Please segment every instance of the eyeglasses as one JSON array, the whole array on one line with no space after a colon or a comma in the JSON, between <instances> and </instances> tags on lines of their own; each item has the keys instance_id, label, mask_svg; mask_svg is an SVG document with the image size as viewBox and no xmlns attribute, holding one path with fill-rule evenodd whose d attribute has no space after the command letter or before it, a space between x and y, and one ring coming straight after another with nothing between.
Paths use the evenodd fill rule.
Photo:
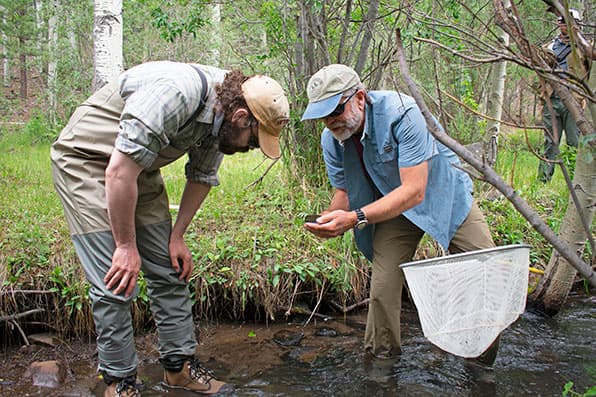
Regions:
<instances>
[{"instance_id":1,"label":"eyeglasses","mask_svg":"<svg viewBox=\"0 0 596 397\"><path fill-rule=\"evenodd\" d=\"M253 133L253 125L255 124L259 124L253 120L252 119L249 125L250 127L250 136L248 141L248 145L249 149L255 149L260 147L259 144L257 135Z\"/></svg>"},{"instance_id":2,"label":"eyeglasses","mask_svg":"<svg viewBox=\"0 0 596 397\"><path fill-rule=\"evenodd\" d=\"M358 91L357 89L356 91L351 94L343 103L338 104L338 106L330 113L325 117L335 117L340 115L344 112L345 108L345 106Z\"/></svg>"}]
</instances>

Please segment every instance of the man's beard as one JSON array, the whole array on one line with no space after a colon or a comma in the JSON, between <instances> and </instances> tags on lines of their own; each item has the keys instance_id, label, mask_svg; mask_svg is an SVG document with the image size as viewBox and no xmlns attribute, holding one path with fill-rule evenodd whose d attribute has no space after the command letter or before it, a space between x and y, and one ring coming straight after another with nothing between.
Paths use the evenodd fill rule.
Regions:
<instances>
[{"instance_id":1,"label":"man's beard","mask_svg":"<svg viewBox=\"0 0 596 397\"><path fill-rule=\"evenodd\" d=\"M350 138L353 134L357 132L362 122L362 113L357 112L354 113L352 118L346 119L342 121L334 123L329 127L328 127L332 134L338 141L342 142Z\"/></svg>"},{"instance_id":2,"label":"man's beard","mask_svg":"<svg viewBox=\"0 0 596 397\"><path fill-rule=\"evenodd\" d=\"M249 147L240 145L237 143L239 132L232 124L225 119L220 128L218 135L218 143L219 151L225 154L230 155L239 152L247 152L249 149Z\"/></svg>"}]
</instances>

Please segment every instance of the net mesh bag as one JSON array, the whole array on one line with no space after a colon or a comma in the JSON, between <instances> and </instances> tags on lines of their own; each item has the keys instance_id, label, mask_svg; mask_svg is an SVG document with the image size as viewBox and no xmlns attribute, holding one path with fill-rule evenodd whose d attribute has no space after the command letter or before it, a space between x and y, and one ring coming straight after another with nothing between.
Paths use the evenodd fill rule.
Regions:
<instances>
[{"instance_id":1,"label":"net mesh bag","mask_svg":"<svg viewBox=\"0 0 596 397\"><path fill-rule=\"evenodd\" d=\"M528 282L529 264L529 245L511 245L407 263L400 265L404 272L411 295L418 312L424 336L437 346L446 351L459 356L469 358L477 357L484 352L504 329L514 322L525 309Z\"/></svg>"}]
</instances>

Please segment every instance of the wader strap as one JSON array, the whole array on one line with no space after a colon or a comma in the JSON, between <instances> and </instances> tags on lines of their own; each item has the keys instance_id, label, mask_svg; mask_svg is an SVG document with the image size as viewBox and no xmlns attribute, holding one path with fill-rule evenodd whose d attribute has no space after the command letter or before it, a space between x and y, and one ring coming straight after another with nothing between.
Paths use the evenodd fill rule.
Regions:
<instances>
[{"instance_id":1,"label":"wader strap","mask_svg":"<svg viewBox=\"0 0 596 397\"><path fill-rule=\"evenodd\" d=\"M204 107L206 102L206 95L208 86L206 78L203 72L197 67L190 65L199 75L201 80L202 88L200 103L198 107L191 117L179 128L179 131L185 128L196 119L201 111Z\"/></svg>"}]
</instances>

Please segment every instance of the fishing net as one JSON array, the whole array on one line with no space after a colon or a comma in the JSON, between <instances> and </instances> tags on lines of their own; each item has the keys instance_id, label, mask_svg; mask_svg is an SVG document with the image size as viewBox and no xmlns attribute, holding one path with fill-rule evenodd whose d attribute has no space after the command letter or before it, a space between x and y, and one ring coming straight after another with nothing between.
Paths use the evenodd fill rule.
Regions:
<instances>
[{"instance_id":1,"label":"fishing net","mask_svg":"<svg viewBox=\"0 0 596 397\"><path fill-rule=\"evenodd\" d=\"M418 312L424 336L441 349L456 355L468 358L477 357L485 351L504 329L514 322L525 309L528 282L529 264L529 245L510 245L408 263L400 265L404 272L411 295Z\"/></svg>"}]
</instances>

